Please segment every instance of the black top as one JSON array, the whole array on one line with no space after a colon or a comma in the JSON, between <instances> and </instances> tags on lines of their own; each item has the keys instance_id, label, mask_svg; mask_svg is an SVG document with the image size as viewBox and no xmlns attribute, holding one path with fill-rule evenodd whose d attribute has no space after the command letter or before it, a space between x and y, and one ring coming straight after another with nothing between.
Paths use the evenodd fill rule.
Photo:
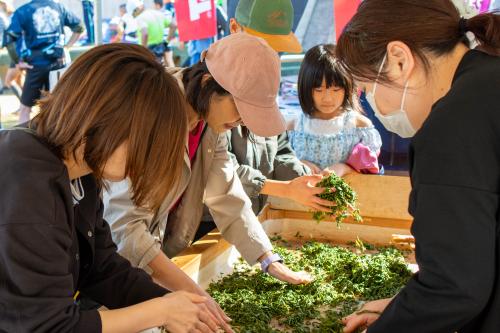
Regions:
<instances>
[{"instance_id":1,"label":"black top","mask_svg":"<svg viewBox=\"0 0 500 333\"><path fill-rule=\"evenodd\" d=\"M500 58L487 55L478 51L469 51L459 65L449 92L433 106L431 114L413 139L410 149L412 191L410 198L409 209L414 219L412 231L416 241L416 257L420 270L396 297L383 314L369 329L368 333L454 333L500 333L500 271L499 215L500 169Z\"/></svg>"},{"instance_id":2,"label":"black top","mask_svg":"<svg viewBox=\"0 0 500 333\"><path fill-rule=\"evenodd\" d=\"M102 218L102 206L99 189L92 175L81 178L85 196L78 204L74 206L67 170L62 161L53 154L50 149L31 133L18 129L0 132L0 332L101 332L101 321L97 310L81 311L72 298L77 290L111 309L135 304L156 297L164 295L167 291L154 283L144 271L132 268L129 262L117 254L107 223Z\"/></svg>"},{"instance_id":3,"label":"black top","mask_svg":"<svg viewBox=\"0 0 500 333\"><path fill-rule=\"evenodd\" d=\"M64 42L64 28L69 27L72 31L80 33L83 32L83 27L79 18L63 4L50 0L33 0L16 9L12 17L10 25L6 30L6 34L16 41L22 39L25 43L17 43L17 55L23 56L23 60L37 67L44 67L53 64L59 58L64 56L63 46ZM23 44L26 48L23 53Z\"/></svg>"}]
</instances>

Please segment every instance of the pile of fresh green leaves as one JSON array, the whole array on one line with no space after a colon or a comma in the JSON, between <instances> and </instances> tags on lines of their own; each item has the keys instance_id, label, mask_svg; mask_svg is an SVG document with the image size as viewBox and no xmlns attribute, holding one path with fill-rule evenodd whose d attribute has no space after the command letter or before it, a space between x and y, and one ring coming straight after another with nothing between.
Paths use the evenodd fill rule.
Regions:
<instances>
[{"instance_id":1,"label":"pile of fresh green leaves","mask_svg":"<svg viewBox=\"0 0 500 333\"><path fill-rule=\"evenodd\" d=\"M237 332L342 332L341 318L359 308L360 302L390 297L396 294L407 281L411 275L402 253L392 248L382 248L372 254L365 252L356 253L351 249L315 242L309 242L295 250L288 247L285 241L279 240L275 250L293 270L304 270L313 274L315 280L310 284L297 286L286 284L241 262L236 264L234 273L209 286L208 292L233 320L231 324Z\"/></svg>"},{"instance_id":2,"label":"pile of fresh green leaves","mask_svg":"<svg viewBox=\"0 0 500 333\"><path fill-rule=\"evenodd\" d=\"M335 221L339 224L347 217L352 216L356 221L360 222L362 219L360 215L359 209L356 208L357 200L357 196L354 190L340 177L339 177L333 173L325 177L315 186L325 188L324 192L318 195L318 197L334 202L336 204L330 207L331 211L327 213L318 211L314 212L313 218L318 222L322 220L327 216L335 217Z\"/></svg>"}]
</instances>

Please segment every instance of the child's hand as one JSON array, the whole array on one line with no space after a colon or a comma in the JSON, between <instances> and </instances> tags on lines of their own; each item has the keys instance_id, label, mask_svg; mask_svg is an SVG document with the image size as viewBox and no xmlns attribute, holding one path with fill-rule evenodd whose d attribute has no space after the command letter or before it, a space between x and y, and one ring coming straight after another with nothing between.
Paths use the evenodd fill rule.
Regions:
<instances>
[{"instance_id":1,"label":"child's hand","mask_svg":"<svg viewBox=\"0 0 500 333\"><path fill-rule=\"evenodd\" d=\"M312 173L312 174L317 175L322 173L322 172L321 168L312 162L305 160L300 161L305 165L309 167L311 169Z\"/></svg>"},{"instance_id":2,"label":"child's hand","mask_svg":"<svg viewBox=\"0 0 500 333\"><path fill-rule=\"evenodd\" d=\"M350 166L344 163L338 163L324 169L321 173L326 176L334 172L337 176L342 177L354 171Z\"/></svg>"}]
</instances>

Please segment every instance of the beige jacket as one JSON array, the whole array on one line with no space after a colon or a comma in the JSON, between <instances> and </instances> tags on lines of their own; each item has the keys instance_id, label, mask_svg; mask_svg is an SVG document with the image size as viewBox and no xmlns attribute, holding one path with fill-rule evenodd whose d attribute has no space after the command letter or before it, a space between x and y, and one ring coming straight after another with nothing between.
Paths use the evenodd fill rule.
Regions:
<instances>
[{"instance_id":1,"label":"beige jacket","mask_svg":"<svg viewBox=\"0 0 500 333\"><path fill-rule=\"evenodd\" d=\"M147 210L135 207L132 201L128 180L109 184L109 189L103 195L105 220L110 224L113 238L120 254L130 260L131 264L152 273L148 265L162 250L171 258L191 245L201 220L206 204L219 230L227 241L235 246L247 262L254 264L261 255L268 251L272 250L272 246L260 223L252 210L251 202L245 193L228 153L227 135L218 135L207 127L203 136L192 167L186 151L180 185L177 191L172 191L165 199L158 213L154 215ZM182 88L182 71L177 69L173 73ZM173 214L169 214L172 207L182 195L182 201Z\"/></svg>"}]
</instances>

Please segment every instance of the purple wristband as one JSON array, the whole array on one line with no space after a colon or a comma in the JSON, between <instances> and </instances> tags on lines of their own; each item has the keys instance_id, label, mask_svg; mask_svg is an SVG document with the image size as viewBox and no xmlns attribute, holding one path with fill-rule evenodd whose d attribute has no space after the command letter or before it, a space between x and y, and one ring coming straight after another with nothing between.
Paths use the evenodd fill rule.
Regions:
<instances>
[{"instance_id":1,"label":"purple wristband","mask_svg":"<svg viewBox=\"0 0 500 333\"><path fill-rule=\"evenodd\" d=\"M264 273L268 273L268 271L269 265L275 262L278 262L283 263L283 260L278 254L274 253L273 254L265 258L261 263L261 268Z\"/></svg>"}]
</instances>

